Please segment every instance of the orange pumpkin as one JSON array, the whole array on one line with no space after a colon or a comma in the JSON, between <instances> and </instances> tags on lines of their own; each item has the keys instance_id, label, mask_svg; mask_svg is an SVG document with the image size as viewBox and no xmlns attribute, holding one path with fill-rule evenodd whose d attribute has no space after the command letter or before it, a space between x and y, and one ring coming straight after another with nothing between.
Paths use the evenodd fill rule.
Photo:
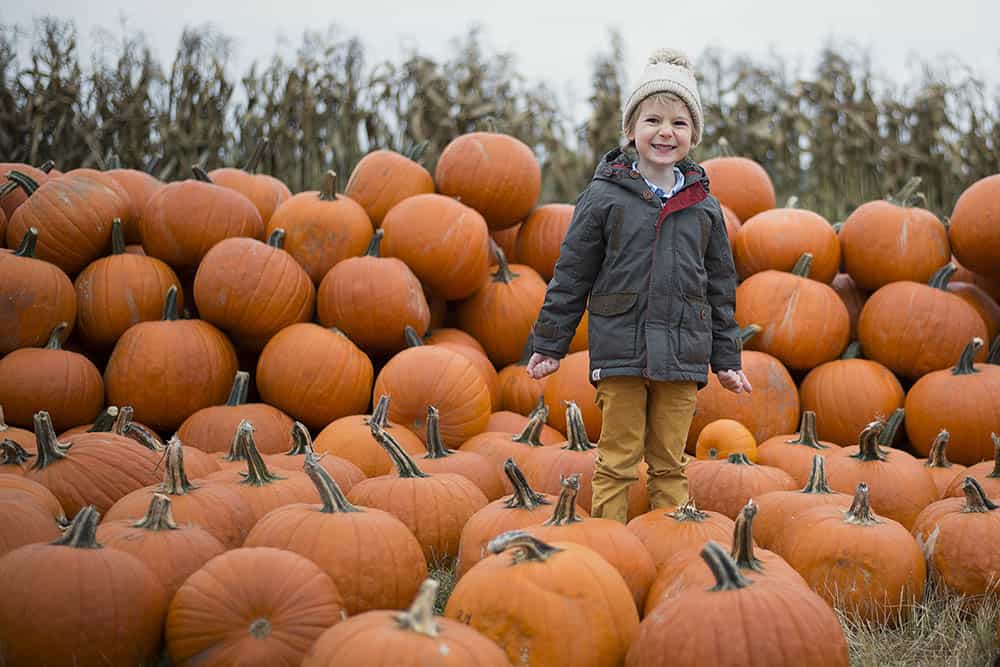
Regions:
<instances>
[{"instance_id":1,"label":"orange pumpkin","mask_svg":"<svg viewBox=\"0 0 1000 667\"><path fill-rule=\"evenodd\" d=\"M839 446L832 442L820 440L817 435L817 414L811 410L804 410L802 416L798 432L793 434L775 435L763 442L757 449L757 463L782 468L799 484L805 484L811 474L814 456L818 454L824 457L834 455L840 450Z\"/></svg>"},{"instance_id":2,"label":"orange pumpkin","mask_svg":"<svg viewBox=\"0 0 1000 667\"><path fill-rule=\"evenodd\" d=\"M710 180L712 194L725 206L731 209L740 221L746 221L759 213L776 207L776 197L773 184L767 173L760 164L748 158L735 156L722 156L706 160L700 163Z\"/></svg>"},{"instance_id":3,"label":"orange pumpkin","mask_svg":"<svg viewBox=\"0 0 1000 667\"><path fill-rule=\"evenodd\" d=\"M922 463L931 475L939 494L939 498L948 497L948 492L951 487L966 476L967 466L953 463L947 457L947 446L950 439L950 433L945 429L941 429L931 446L928 456Z\"/></svg>"},{"instance_id":4,"label":"orange pumpkin","mask_svg":"<svg viewBox=\"0 0 1000 667\"><path fill-rule=\"evenodd\" d=\"M763 270L791 271L803 253L809 252L813 257L810 275L812 279L829 284L836 275L840 262L840 245L837 235L827 220L818 214L808 210L792 208L778 208L765 211L744 220L733 240L733 259L741 280Z\"/></svg>"},{"instance_id":5,"label":"orange pumpkin","mask_svg":"<svg viewBox=\"0 0 1000 667\"><path fill-rule=\"evenodd\" d=\"M425 443L426 447L426 454L416 458L421 470L430 474L449 473L459 474L473 482L484 494L490 502L501 497L505 492L498 470L489 459L472 451L447 449L441 441L438 410L433 406L428 406Z\"/></svg>"},{"instance_id":6,"label":"orange pumpkin","mask_svg":"<svg viewBox=\"0 0 1000 667\"><path fill-rule=\"evenodd\" d=\"M569 204L547 204L534 209L519 229L517 240L517 255L518 261L531 267L547 282L551 280L563 239L570 225L575 207Z\"/></svg>"},{"instance_id":7,"label":"orange pumpkin","mask_svg":"<svg viewBox=\"0 0 1000 667\"><path fill-rule=\"evenodd\" d=\"M858 288L848 273L838 273L831 282L831 286L844 303L847 308L850 321L850 339L854 341L857 337L857 322L869 293Z\"/></svg>"},{"instance_id":8,"label":"orange pumpkin","mask_svg":"<svg viewBox=\"0 0 1000 667\"><path fill-rule=\"evenodd\" d=\"M730 453L744 453L751 462L757 462L757 444L752 434L747 428L737 421L729 419L718 419L707 424L699 433L696 445L696 457L700 459L714 460L727 458Z\"/></svg>"},{"instance_id":9,"label":"orange pumpkin","mask_svg":"<svg viewBox=\"0 0 1000 667\"><path fill-rule=\"evenodd\" d=\"M1000 496L1000 434L996 433L990 433L994 448L994 454L993 459L970 466L964 471L963 476L971 476L979 482L989 496L996 497ZM959 497L963 495L963 491L961 487L962 478L956 478L947 488L944 494L945 497Z\"/></svg>"},{"instance_id":10,"label":"orange pumpkin","mask_svg":"<svg viewBox=\"0 0 1000 667\"><path fill-rule=\"evenodd\" d=\"M690 548L700 548L711 540L727 541L733 533L735 525L733 520L719 512L699 510L692 499L672 511L656 509L631 519L627 525L628 529L637 535L653 558L658 571L676 555Z\"/></svg>"},{"instance_id":11,"label":"orange pumpkin","mask_svg":"<svg viewBox=\"0 0 1000 667\"><path fill-rule=\"evenodd\" d=\"M28 176L40 186L48 180L55 164L50 160L45 163L38 168L24 163L0 163L0 177L4 182L0 190L0 206L8 222L17 208L26 201L29 195L16 181L9 178L10 171L18 171ZM57 177L59 173L53 173L51 177Z\"/></svg>"},{"instance_id":12,"label":"orange pumpkin","mask_svg":"<svg viewBox=\"0 0 1000 667\"><path fill-rule=\"evenodd\" d=\"M291 197L291 192L282 181L269 175L255 173L269 143L267 139L263 139L258 142L251 156L243 168L221 168L213 170L208 174L215 184L237 191L249 199L257 209L264 224L267 225L273 213L279 205Z\"/></svg>"},{"instance_id":13,"label":"orange pumpkin","mask_svg":"<svg viewBox=\"0 0 1000 667\"><path fill-rule=\"evenodd\" d=\"M545 403L555 406L564 406L571 400L579 407L588 438L595 442L599 439L602 423L602 414L595 402L596 388L589 381L589 351L569 353L562 359L558 370L546 378L543 394ZM568 423L565 410L555 409L549 415L549 424L560 432L568 434Z\"/></svg>"},{"instance_id":14,"label":"orange pumpkin","mask_svg":"<svg viewBox=\"0 0 1000 667\"><path fill-rule=\"evenodd\" d=\"M379 229L387 212L395 205L406 198L420 194L429 194L435 191L434 182L429 172L416 160L420 159L412 154L404 155L391 150L381 149L367 153L355 166L345 188L345 194L364 208L374 227ZM417 147L421 153L426 144Z\"/></svg>"},{"instance_id":15,"label":"orange pumpkin","mask_svg":"<svg viewBox=\"0 0 1000 667\"><path fill-rule=\"evenodd\" d=\"M147 202L157 190L165 184L151 174L136 169L113 168L104 173L115 180L127 193L130 198L135 217L128 223L123 225L124 238L127 244L141 244L141 237L139 225L139 217Z\"/></svg>"},{"instance_id":16,"label":"orange pumpkin","mask_svg":"<svg viewBox=\"0 0 1000 667\"><path fill-rule=\"evenodd\" d=\"M948 239L951 244L952 250L964 266L973 271L995 279L1000 279L1000 263L996 262L1000 254L1000 194L1000 174L995 174L981 179L969 186L959 197L953 210L948 230Z\"/></svg>"}]
</instances>

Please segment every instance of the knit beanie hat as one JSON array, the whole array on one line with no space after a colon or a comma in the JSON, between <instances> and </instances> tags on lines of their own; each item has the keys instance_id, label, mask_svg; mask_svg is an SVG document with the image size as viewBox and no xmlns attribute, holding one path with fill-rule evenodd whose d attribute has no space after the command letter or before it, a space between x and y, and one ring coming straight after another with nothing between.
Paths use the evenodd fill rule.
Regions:
<instances>
[{"instance_id":1,"label":"knit beanie hat","mask_svg":"<svg viewBox=\"0 0 1000 667\"><path fill-rule=\"evenodd\" d=\"M642 74L625 103L622 118L622 128L625 133L630 115L635 112L642 101L649 96L657 93L668 92L677 95L688 107L693 121L692 148L700 142L703 128L703 112L695 78L690 62L683 52L672 49L661 49L652 53Z\"/></svg>"}]
</instances>

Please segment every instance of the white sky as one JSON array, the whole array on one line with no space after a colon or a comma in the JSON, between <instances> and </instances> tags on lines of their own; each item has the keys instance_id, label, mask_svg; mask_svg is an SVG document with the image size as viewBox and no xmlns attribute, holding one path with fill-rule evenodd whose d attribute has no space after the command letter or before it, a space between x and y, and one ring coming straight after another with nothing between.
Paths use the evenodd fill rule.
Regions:
<instances>
[{"instance_id":1,"label":"white sky","mask_svg":"<svg viewBox=\"0 0 1000 667\"><path fill-rule=\"evenodd\" d=\"M242 73L254 59L265 61L274 53L293 54L304 30L322 30L335 23L345 36L356 36L362 40L370 64L387 59L399 62L407 46L431 57L446 57L452 52L450 40L464 35L472 24L482 25L484 42L492 52L510 52L516 56L515 69L531 80L545 80L569 103L579 104L587 99L592 55L607 51L608 27L618 27L627 41L625 71L630 79L638 74L648 53L664 45L682 49L694 58L707 47L720 47L729 52L763 57L776 52L796 70L808 72L814 56L828 40L870 55L876 72L899 83L918 79L921 62L951 57L968 66L994 90L1000 87L1000 0L706 0L669 0L657 3L578 0L529 1L435 0L413 3L378 0L213 0L189 1L41 0L6 4L0 22L29 27L33 18L49 15L75 19L85 60L89 60L95 28L119 30L123 17L130 31L145 33L161 64L170 62L183 26L210 23L234 40L234 74Z\"/></svg>"}]
</instances>

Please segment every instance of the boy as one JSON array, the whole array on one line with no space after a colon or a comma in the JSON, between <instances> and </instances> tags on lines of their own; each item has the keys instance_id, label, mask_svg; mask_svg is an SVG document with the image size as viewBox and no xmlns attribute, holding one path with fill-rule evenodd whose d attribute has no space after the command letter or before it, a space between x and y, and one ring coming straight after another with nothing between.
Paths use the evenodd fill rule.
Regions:
<instances>
[{"instance_id":1,"label":"boy","mask_svg":"<svg viewBox=\"0 0 1000 667\"><path fill-rule=\"evenodd\" d=\"M662 49L651 56L641 78L623 107L623 129L629 145L606 153L592 181L579 198L534 330L533 352L526 369L531 377L541 378L559 368L586 304L589 311L590 377L603 420L593 481L592 515L626 522L628 486L637 479L638 462L644 456L648 466L648 491L652 508L675 507L689 500L684 449L698 390L706 385L709 362L724 387L733 392L752 391L741 365L741 346L734 314L737 279L720 204L709 192L706 173L687 155L702 137L703 114L695 78L685 55Z\"/></svg>"}]
</instances>

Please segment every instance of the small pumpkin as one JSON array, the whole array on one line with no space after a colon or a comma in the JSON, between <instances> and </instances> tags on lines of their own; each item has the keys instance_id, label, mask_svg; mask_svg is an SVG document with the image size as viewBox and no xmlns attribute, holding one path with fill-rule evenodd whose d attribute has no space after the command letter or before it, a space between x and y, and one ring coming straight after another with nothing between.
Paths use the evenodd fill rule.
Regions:
<instances>
[{"instance_id":1,"label":"small pumpkin","mask_svg":"<svg viewBox=\"0 0 1000 667\"><path fill-rule=\"evenodd\" d=\"M731 419L718 419L707 424L699 433L696 445L696 457L700 459L712 460L728 458L728 454L742 452L752 462L757 462L757 444L751 432L739 422Z\"/></svg>"}]
</instances>

